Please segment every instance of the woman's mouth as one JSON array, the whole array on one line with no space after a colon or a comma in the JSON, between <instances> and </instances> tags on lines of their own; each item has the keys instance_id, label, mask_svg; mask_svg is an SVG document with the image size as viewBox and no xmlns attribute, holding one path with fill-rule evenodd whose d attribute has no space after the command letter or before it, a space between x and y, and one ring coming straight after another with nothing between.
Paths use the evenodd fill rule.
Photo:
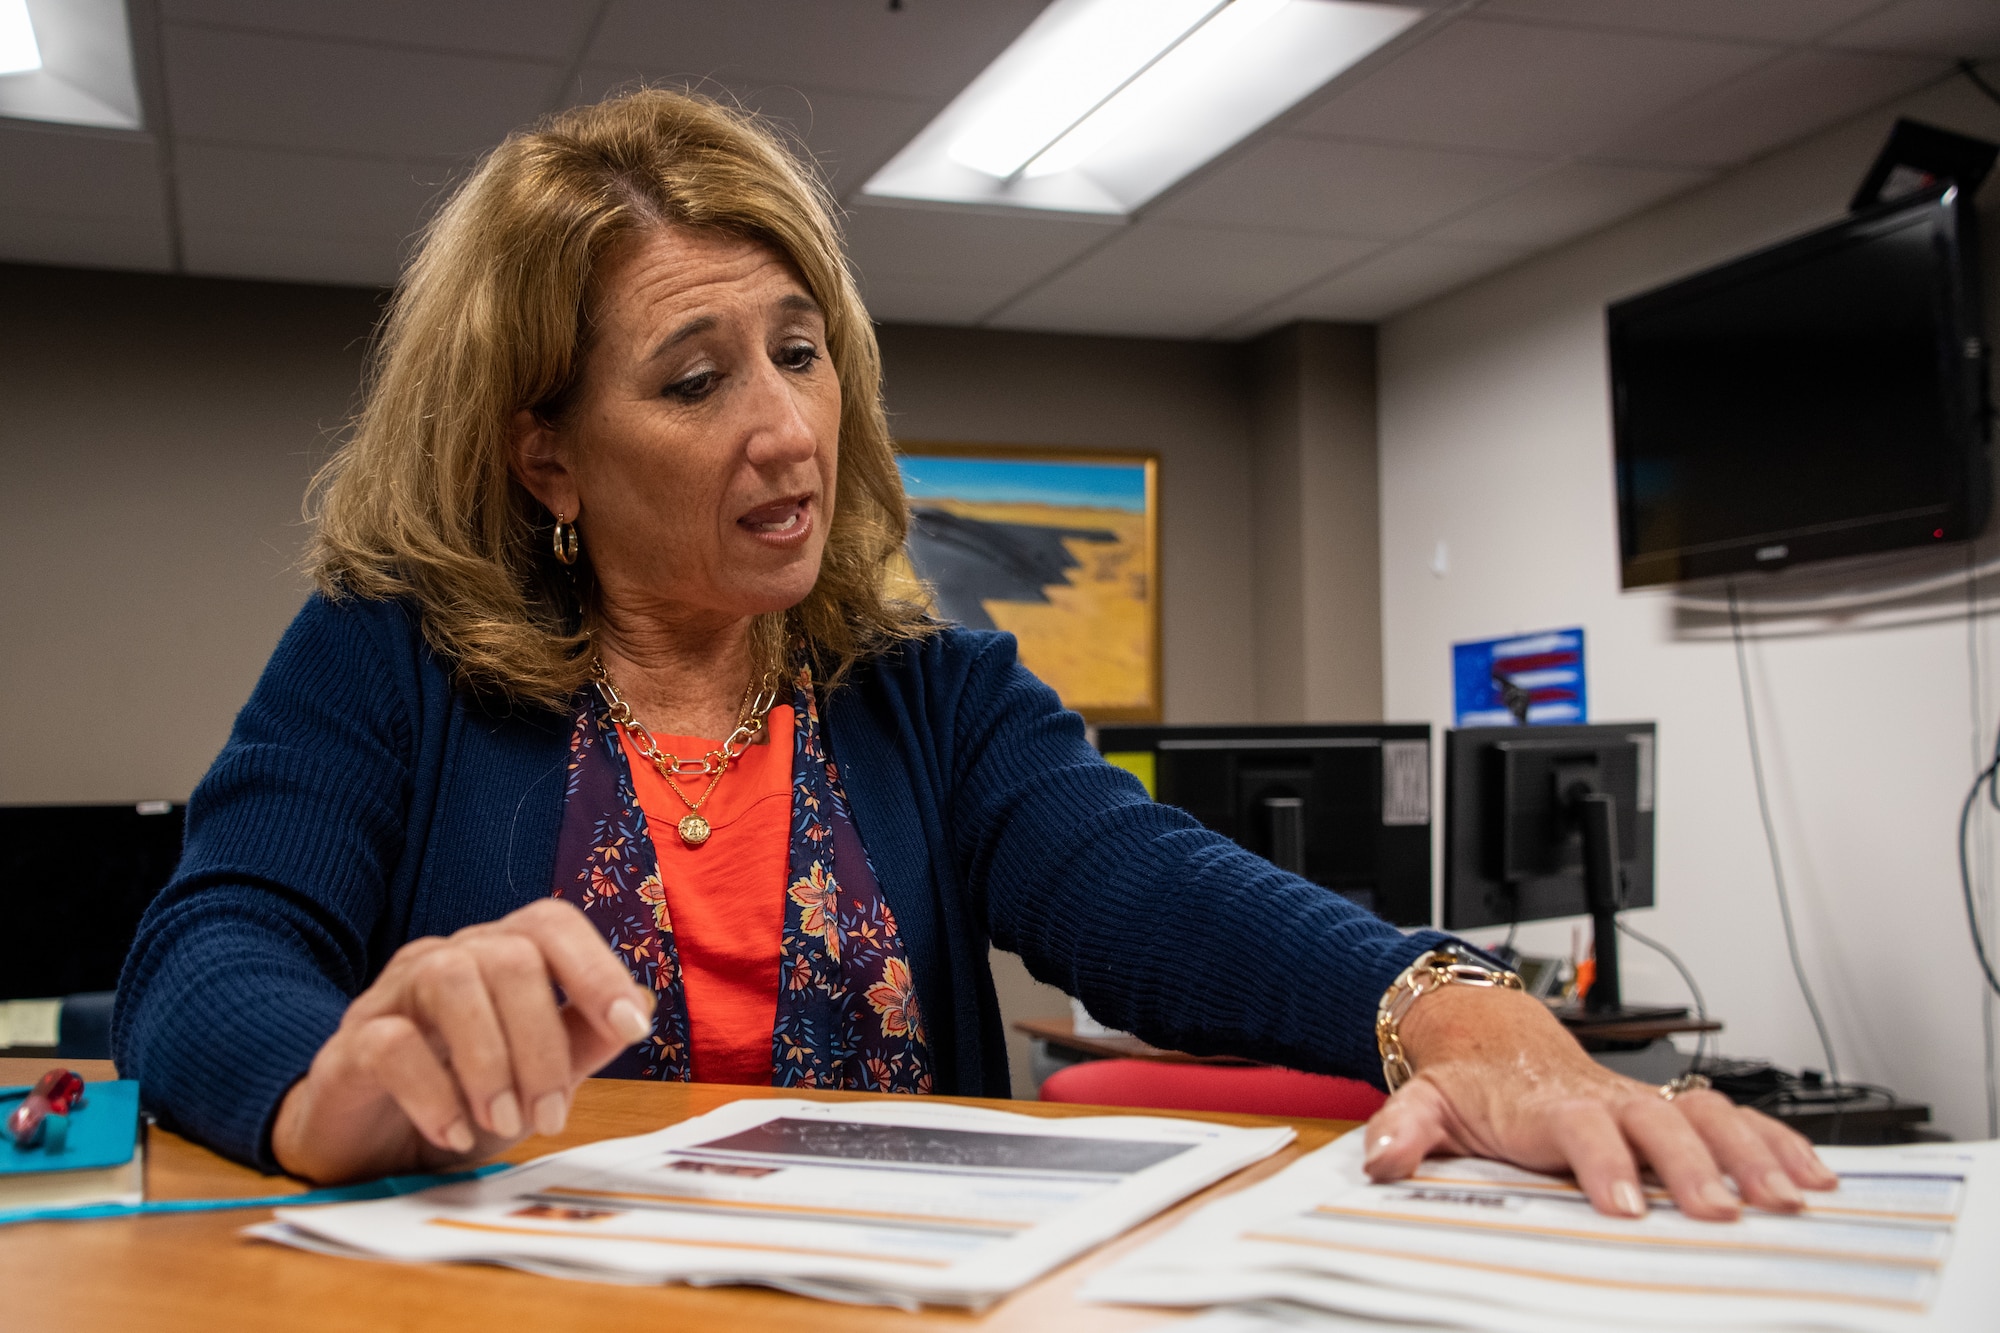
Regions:
<instances>
[{"instance_id":1,"label":"woman's mouth","mask_svg":"<svg viewBox=\"0 0 2000 1333\"><path fill-rule=\"evenodd\" d=\"M801 540L809 533L812 522L812 496L804 495L788 497L756 508L739 517L736 524L741 528L765 543L785 545Z\"/></svg>"}]
</instances>

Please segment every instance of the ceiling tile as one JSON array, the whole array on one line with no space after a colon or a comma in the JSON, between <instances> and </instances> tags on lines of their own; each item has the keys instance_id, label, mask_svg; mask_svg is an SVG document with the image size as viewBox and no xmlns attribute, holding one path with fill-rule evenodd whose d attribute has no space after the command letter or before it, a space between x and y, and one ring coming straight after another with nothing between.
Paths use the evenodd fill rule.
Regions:
<instances>
[{"instance_id":1,"label":"ceiling tile","mask_svg":"<svg viewBox=\"0 0 2000 1333\"><path fill-rule=\"evenodd\" d=\"M1735 165L1919 87L1948 70L1949 65L1934 58L1814 49L1786 56L1688 104L1629 129L1597 145L1595 156L1700 166Z\"/></svg>"},{"instance_id":2,"label":"ceiling tile","mask_svg":"<svg viewBox=\"0 0 2000 1333\"><path fill-rule=\"evenodd\" d=\"M425 0L415 5L406 0L315 0L311 3L274 3L270 0L158 0L165 18L295 35L432 47L440 50L513 55L565 64L574 57L592 19L592 6L580 3L549 3L545 0Z\"/></svg>"},{"instance_id":3,"label":"ceiling tile","mask_svg":"<svg viewBox=\"0 0 2000 1333\"><path fill-rule=\"evenodd\" d=\"M1370 252L1377 244L1363 240L1291 233L1182 226L1155 222L1138 224L1000 312L990 323L1003 327L1081 332L1135 333L1158 336L1199 337L1252 309Z\"/></svg>"},{"instance_id":4,"label":"ceiling tile","mask_svg":"<svg viewBox=\"0 0 2000 1333\"><path fill-rule=\"evenodd\" d=\"M164 218L158 147L152 135L80 131L40 126L27 121L0 119L0 218L22 208L52 214L161 222Z\"/></svg>"},{"instance_id":5,"label":"ceiling tile","mask_svg":"<svg viewBox=\"0 0 2000 1333\"><path fill-rule=\"evenodd\" d=\"M163 220L67 214L11 207L0 211L0 260L31 263L144 271L171 271L172 257L167 230Z\"/></svg>"},{"instance_id":6,"label":"ceiling tile","mask_svg":"<svg viewBox=\"0 0 2000 1333\"><path fill-rule=\"evenodd\" d=\"M727 88L712 83L703 90L776 121L783 130L802 139L836 196L852 193L926 123L937 108L933 102L804 89L788 85ZM636 66L610 64L586 66L580 79L576 103L594 102L613 92L645 84L670 87L686 86L684 81Z\"/></svg>"},{"instance_id":7,"label":"ceiling tile","mask_svg":"<svg viewBox=\"0 0 2000 1333\"><path fill-rule=\"evenodd\" d=\"M1905 0L1833 33L1829 40L1834 45L1868 49L1919 53L1949 58L1982 58L2000 55L2000 5L1993 0Z\"/></svg>"},{"instance_id":8,"label":"ceiling tile","mask_svg":"<svg viewBox=\"0 0 2000 1333\"><path fill-rule=\"evenodd\" d=\"M1425 240L1538 248L1549 246L1596 229L1709 178L1711 173L1698 170L1575 163L1562 166L1500 199L1481 206L1427 235Z\"/></svg>"},{"instance_id":9,"label":"ceiling tile","mask_svg":"<svg viewBox=\"0 0 2000 1333\"><path fill-rule=\"evenodd\" d=\"M1258 226L1387 240L1402 238L1536 173L1547 164L1537 159L1282 136L1264 141L1226 161L1158 208L1155 215L1169 220L1225 225Z\"/></svg>"},{"instance_id":10,"label":"ceiling tile","mask_svg":"<svg viewBox=\"0 0 2000 1333\"><path fill-rule=\"evenodd\" d=\"M1770 57L1771 48L1720 41L1467 19L1446 26L1291 127L1295 131L1400 143L1544 153L1574 152L1606 133L1647 118Z\"/></svg>"},{"instance_id":11,"label":"ceiling tile","mask_svg":"<svg viewBox=\"0 0 2000 1333\"><path fill-rule=\"evenodd\" d=\"M165 40L166 81L176 136L299 149L409 157L460 155L482 151L547 109L560 75L556 67L511 60L425 53L170 25Z\"/></svg>"},{"instance_id":12,"label":"ceiling tile","mask_svg":"<svg viewBox=\"0 0 2000 1333\"><path fill-rule=\"evenodd\" d=\"M1808 41L1879 6L1884 0L1717 0L1551 0L1489 0L1479 11L1486 16L1520 17L1693 36L1714 36L1786 42Z\"/></svg>"},{"instance_id":13,"label":"ceiling tile","mask_svg":"<svg viewBox=\"0 0 2000 1333\"><path fill-rule=\"evenodd\" d=\"M865 304L875 322L966 326L979 323L989 312L1013 295L1014 288L973 282L922 282L875 278L864 283Z\"/></svg>"},{"instance_id":14,"label":"ceiling tile","mask_svg":"<svg viewBox=\"0 0 2000 1333\"><path fill-rule=\"evenodd\" d=\"M387 287L397 279L396 245L381 238L317 237L236 229L209 229L184 236L185 271L196 275Z\"/></svg>"},{"instance_id":15,"label":"ceiling tile","mask_svg":"<svg viewBox=\"0 0 2000 1333\"><path fill-rule=\"evenodd\" d=\"M938 208L896 208L879 204L861 204L845 218L848 253L872 301L879 284L965 284L988 294L983 310L1042 278L1123 228L1094 218L1041 218Z\"/></svg>"},{"instance_id":16,"label":"ceiling tile","mask_svg":"<svg viewBox=\"0 0 2000 1333\"><path fill-rule=\"evenodd\" d=\"M157 271L171 268L171 249L155 140L149 135L71 130L0 118L0 256L1 260Z\"/></svg>"},{"instance_id":17,"label":"ceiling tile","mask_svg":"<svg viewBox=\"0 0 2000 1333\"><path fill-rule=\"evenodd\" d=\"M1008 45L1045 6L1048 0L984 0L947 4L916 0L895 10L881 0L615 0L588 54L593 63L632 63L685 78L756 84L779 82L871 93L949 99Z\"/></svg>"},{"instance_id":18,"label":"ceiling tile","mask_svg":"<svg viewBox=\"0 0 2000 1333\"><path fill-rule=\"evenodd\" d=\"M1399 246L1366 260L1302 293L1239 321L1229 332L1248 336L1301 319L1372 322L1384 319L1508 264L1526 251L1514 248L1450 246L1420 240Z\"/></svg>"},{"instance_id":19,"label":"ceiling tile","mask_svg":"<svg viewBox=\"0 0 2000 1333\"><path fill-rule=\"evenodd\" d=\"M366 242L389 263L372 282L394 279L396 256L454 180L452 166L444 161L403 163L195 143L182 146L176 160L179 203L186 242L214 254L207 238L225 231L290 235L300 239Z\"/></svg>"}]
</instances>

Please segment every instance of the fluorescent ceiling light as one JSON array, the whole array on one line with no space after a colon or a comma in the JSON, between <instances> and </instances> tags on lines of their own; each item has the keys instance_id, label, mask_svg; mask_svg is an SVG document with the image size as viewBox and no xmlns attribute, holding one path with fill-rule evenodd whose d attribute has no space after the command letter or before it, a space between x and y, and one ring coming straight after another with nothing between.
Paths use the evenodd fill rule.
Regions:
<instances>
[{"instance_id":1,"label":"fluorescent ceiling light","mask_svg":"<svg viewBox=\"0 0 2000 1333\"><path fill-rule=\"evenodd\" d=\"M864 186L864 195L1118 215L1129 212L1286 110L1423 17L1420 9L1360 0L1056 0L926 128Z\"/></svg>"},{"instance_id":2,"label":"fluorescent ceiling light","mask_svg":"<svg viewBox=\"0 0 2000 1333\"><path fill-rule=\"evenodd\" d=\"M124 0L0 0L0 116L111 129L139 129L142 123ZM10 58L19 56L18 35L23 33L35 56L34 64L17 64Z\"/></svg>"},{"instance_id":3,"label":"fluorescent ceiling light","mask_svg":"<svg viewBox=\"0 0 2000 1333\"><path fill-rule=\"evenodd\" d=\"M36 70L42 67L42 59L26 0L0 0L0 75L13 74Z\"/></svg>"}]
</instances>

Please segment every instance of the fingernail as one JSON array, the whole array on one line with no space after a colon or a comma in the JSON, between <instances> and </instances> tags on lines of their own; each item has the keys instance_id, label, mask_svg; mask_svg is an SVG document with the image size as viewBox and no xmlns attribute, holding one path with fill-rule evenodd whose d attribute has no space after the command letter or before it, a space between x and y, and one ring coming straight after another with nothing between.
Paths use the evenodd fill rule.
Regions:
<instances>
[{"instance_id":1,"label":"fingernail","mask_svg":"<svg viewBox=\"0 0 2000 1333\"><path fill-rule=\"evenodd\" d=\"M1387 1153L1394 1143L1393 1135L1381 1134L1369 1141L1366 1148L1364 1158L1364 1166L1372 1164Z\"/></svg>"},{"instance_id":2,"label":"fingernail","mask_svg":"<svg viewBox=\"0 0 2000 1333\"><path fill-rule=\"evenodd\" d=\"M566 1122L567 1099L559 1092L551 1092L539 1099L535 1106L535 1120L537 1132L543 1135L553 1135L561 1132Z\"/></svg>"},{"instance_id":3,"label":"fingernail","mask_svg":"<svg viewBox=\"0 0 2000 1333\"><path fill-rule=\"evenodd\" d=\"M1630 1181L1621 1180L1613 1184L1611 1191L1614 1206L1622 1214L1632 1217L1643 1216L1647 1210L1645 1199L1637 1185Z\"/></svg>"},{"instance_id":4,"label":"fingernail","mask_svg":"<svg viewBox=\"0 0 2000 1333\"><path fill-rule=\"evenodd\" d=\"M1813 1163L1816 1181L1824 1187L1829 1189L1839 1187L1840 1179L1837 1173L1823 1163L1815 1159Z\"/></svg>"},{"instance_id":5,"label":"fingernail","mask_svg":"<svg viewBox=\"0 0 2000 1333\"><path fill-rule=\"evenodd\" d=\"M1702 1185L1699 1191L1700 1198L1709 1208L1734 1214L1740 1210L1741 1202L1736 1194L1732 1191L1721 1180L1710 1180Z\"/></svg>"},{"instance_id":6,"label":"fingernail","mask_svg":"<svg viewBox=\"0 0 2000 1333\"><path fill-rule=\"evenodd\" d=\"M1786 1173L1780 1170L1769 1173L1764 1180L1765 1189L1774 1197L1784 1204L1795 1207L1803 1206L1804 1202L1803 1195Z\"/></svg>"},{"instance_id":7,"label":"fingernail","mask_svg":"<svg viewBox=\"0 0 2000 1333\"><path fill-rule=\"evenodd\" d=\"M489 1104L489 1118L495 1133L504 1138L513 1138L519 1134L522 1127L518 1100L510 1089L495 1096Z\"/></svg>"},{"instance_id":8,"label":"fingernail","mask_svg":"<svg viewBox=\"0 0 2000 1333\"><path fill-rule=\"evenodd\" d=\"M628 1043L637 1043L650 1032L650 1023L637 1005L627 999L619 999L610 1006L609 1021L614 1031Z\"/></svg>"},{"instance_id":9,"label":"fingernail","mask_svg":"<svg viewBox=\"0 0 2000 1333\"><path fill-rule=\"evenodd\" d=\"M469 1153L473 1148L475 1141L472 1129L465 1120L461 1119L452 1123L445 1132L446 1146L456 1153Z\"/></svg>"}]
</instances>

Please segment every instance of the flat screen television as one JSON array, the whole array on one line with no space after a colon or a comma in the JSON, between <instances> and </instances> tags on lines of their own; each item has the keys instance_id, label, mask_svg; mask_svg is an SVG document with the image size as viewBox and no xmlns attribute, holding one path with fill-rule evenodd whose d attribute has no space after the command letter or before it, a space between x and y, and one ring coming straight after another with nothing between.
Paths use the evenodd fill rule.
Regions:
<instances>
[{"instance_id":1,"label":"flat screen television","mask_svg":"<svg viewBox=\"0 0 2000 1333\"><path fill-rule=\"evenodd\" d=\"M1608 307L1608 320L1623 586L1630 587L1702 579L1826 558L1971 539L1984 527L1989 507L1986 343L1980 315L1975 217L1954 188L1944 187L1852 215L1828 227Z\"/></svg>"}]
</instances>

